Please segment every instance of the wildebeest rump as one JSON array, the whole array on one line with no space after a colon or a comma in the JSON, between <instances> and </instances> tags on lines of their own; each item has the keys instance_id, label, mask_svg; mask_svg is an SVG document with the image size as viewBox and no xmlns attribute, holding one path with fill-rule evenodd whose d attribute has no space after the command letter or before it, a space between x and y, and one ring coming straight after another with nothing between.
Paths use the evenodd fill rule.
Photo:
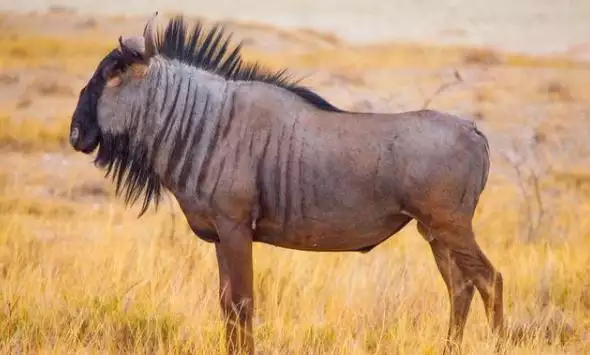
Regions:
<instances>
[{"instance_id":1,"label":"wildebeest rump","mask_svg":"<svg viewBox=\"0 0 590 355\"><path fill-rule=\"evenodd\" d=\"M347 112L333 106L312 91L291 81L285 71L271 72L241 59L239 45L233 49L220 26L207 31L199 24L189 32L182 17L174 17L163 32L155 30L155 17L146 24L143 36L119 38L119 46L103 58L89 82L82 90L71 123L70 142L76 150L89 154L98 149L94 163L110 172L125 200L132 203L143 197L142 214L152 201L158 203L163 187L174 195L195 234L215 245L219 271L221 307L228 321L226 336L228 351L254 352L252 333L253 294L252 242L260 242L293 249L315 251L370 251L415 218L420 233L430 243L437 265L449 290L450 310L447 351L460 342L475 286L480 292L493 330L503 329L502 278L476 244L471 222L489 173L489 142L471 121L435 111L425 110L391 114Z\"/></svg>"}]
</instances>

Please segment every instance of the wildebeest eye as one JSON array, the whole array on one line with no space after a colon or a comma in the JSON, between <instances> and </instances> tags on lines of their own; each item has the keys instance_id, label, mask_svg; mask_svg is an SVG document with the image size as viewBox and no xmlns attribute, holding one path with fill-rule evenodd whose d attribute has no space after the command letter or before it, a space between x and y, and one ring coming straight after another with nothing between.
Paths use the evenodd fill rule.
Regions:
<instances>
[{"instance_id":1,"label":"wildebeest eye","mask_svg":"<svg viewBox=\"0 0 590 355\"><path fill-rule=\"evenodd\" d=\"M108 72L107 77L107 79L111 79L115 77L119 76L123 73L122 72L120 69L116 68Z\"/></svg>"},{"instance_id":2,"label":"wildebeest eye","mask_svg":"<svg viewBox=\"0 0 590 355\"><path fill-rule=\"evenodd\" d=\"M102 72L102 77L107 80L113 78L113 77L121 74L121 66L118 60L114 60L106 66L105 67Z\"/></svg>"}]
</instances>

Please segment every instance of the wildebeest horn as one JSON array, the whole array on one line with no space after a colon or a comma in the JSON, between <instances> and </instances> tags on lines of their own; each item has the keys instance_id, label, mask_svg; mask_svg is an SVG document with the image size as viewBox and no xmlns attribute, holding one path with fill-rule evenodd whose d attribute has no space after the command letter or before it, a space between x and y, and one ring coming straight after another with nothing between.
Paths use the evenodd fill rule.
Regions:
<instances>
[{"instance_id":1,"label":"wildebeest horn","mask_svg":"<svg viewBox=\"0 0 590 355\"><path fill-rule=\"evenodd\" d=\"M147 23L144 29L143 35L145 44L145 57L150 58L157 53L156 38L156 32L155 34L156 26L156 18L158 14L157 10L152 17Z\"/></svg>"}]
</instances>

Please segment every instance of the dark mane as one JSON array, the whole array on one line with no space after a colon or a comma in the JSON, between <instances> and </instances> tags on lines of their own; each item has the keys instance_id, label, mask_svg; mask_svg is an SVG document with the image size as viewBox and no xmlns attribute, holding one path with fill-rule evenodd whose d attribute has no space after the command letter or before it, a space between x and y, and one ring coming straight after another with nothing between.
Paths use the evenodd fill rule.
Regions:
<instances>
[{"instance_id":1,"label":"dark mane","mask_svg":"<svg viewBox=\"0 0 590 355\"><path fill-rule=\"evenodd\" d=\"M231 34L226 36L225 31L221 25L215 25L209 31L204 30L201 22L197 22L196 26L191 30L188 29L182 16L176 16L170 20L165 30L156 34L156 45L160 54L170 59L175 59L187 64L206 70L224 77L229 80L259 81L275 85L288 90L318 108L326 111L343 112L309 89L305 87L297 85L297 81L292 81L285 69L273 72L261 67L258 63L248 63L241 57L241 42L231 51L230 46Z\"/></svg>"},{"instance_id":2,"label":"dark mane","mask_svg":"<svg viewBox=\"0 0 590 355\"><path fill-rule=\"evenodd\" d=\"M131 205L135 203L143 196L142 206L139 216L143 215L147 210L151 202L155 203L156 209L161 199L162 191L163 187L160 180L154 171L153 164L153 160L149 156L146 148L140 145L133 143L129 133L119 134L103 133L101 139L97 154L94 161L95 165L106 170L106 177L110 176L116 184L116 195L124 194L124 200L126 204Z\"/></svg>"}]
</instances>

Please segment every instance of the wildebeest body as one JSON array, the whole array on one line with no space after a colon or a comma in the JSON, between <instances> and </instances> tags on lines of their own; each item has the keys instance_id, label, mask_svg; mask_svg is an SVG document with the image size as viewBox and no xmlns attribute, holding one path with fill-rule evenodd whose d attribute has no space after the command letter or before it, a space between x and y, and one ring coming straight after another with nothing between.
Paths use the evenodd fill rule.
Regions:
<instances>
[{"instance_id":1,"label":"wildebeest body","mask_svg":"<svg viewBox=\"0 0 590 355\"><path fill-rule=\"evenodd\" d=\"M254 111L250 86L255 84L238 84L234 96L235 114L225 139L210 164L226 167L202 188L216 185L216 196L236 195L249 206L256 206L254 240L291 248L322 251L346 251L363 249L380 243L406 224L414 215L425 213L415 201L441 200L446 197L448 208L473 207L484 185L488 172L487 142L470 121L428 110L396 114L335 113L312 110L302 101L282 103L280 88L259 88L265 99L264 115ZM197 209L192 209L194 221L190 221L196 230L211 228ZM189 198L184 204L186 211L190 211L194 200ZM247 162L226 164L228 157ZM249 186L235 185L237 179L248 181ZM230 209L236 209L233 202Z\"/></svg>"},{"instance_id":2,"label":"wildebeest body","mask_svg":"<svg viewBox=\"0 0 590 355\"><path fill-rule=\"evenodd\" d=\"M157 38L152 21L146 26L143 37L120 38L120 47L105 57L83 90L72 119L70 141L74 149L88 154L99 148L94 162L111 174L126 201L134 202L143 196L143 214L151 201L158 201L163 187L176 198L190 226L199 237L215 245L219 274L220 305L227 319L226 338L230 354L241 349L253 354L252 316L253 312L253 275L252 246L255 241L293 249L316 251L368 251L394 234L412 220L416 220L419 232L429 243L438 268L449 291L451 315L445 350L453 350L452 343L460 343L475 287L481 294L492 328L502 334L503 325L502 276L492 265L476 243L472 225L473 215L488 177L490 160L487 140L472 122L444 113L428 110L392 114L346 112L333 106L310 90L289 82L282 73L269 73L244 63L239 54L239 47L231 52L217 29L204 33L200 25L191 33L186 32L182 18L171 21L162 38Z\"/></svg>"}]
</instances>

